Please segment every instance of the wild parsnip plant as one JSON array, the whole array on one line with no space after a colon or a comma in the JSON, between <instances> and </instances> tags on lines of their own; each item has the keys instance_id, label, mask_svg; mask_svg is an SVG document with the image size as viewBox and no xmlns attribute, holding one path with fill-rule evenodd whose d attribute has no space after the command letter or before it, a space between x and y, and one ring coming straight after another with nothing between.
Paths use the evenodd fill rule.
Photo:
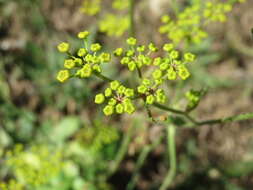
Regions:
<instances>
[{"instance_id":1,"label":"wild parsnip plant","mask_svg":"<svg viewBox=\"0 0 253 190\"><path fill-rule=\"evenodd\" d=\"M129 49L117 48L112 54L105 52L98 52L102 47L100 44L96 43L90 45L90 47L85 46L79 49L76 56L69 51L70 45L65 42L59 44L58 49L61 53L65 53L70 57L64 61L64 70L59 71L57 78L60 82L64 82L73 77L82 78L88 78L94 75L107 81L109 85L102 94L101 92L95 96L95 104L101 104L106 103L103 109L104 114L108 116L114 113L121 114L125 112L131 114L136 110L134 101L143 100L146 106L152 105L158 103L165 103L166 97L164 90L161 86L166 82L172 80L185 80L191 75L186 66L195 60L195 55L188 53L181 55L179 51L175 50L173 44L169 43L164 45L162 48L164 55L159 57L154 57L153 53L160 50L152 43L146 45L138 45L136 38L131 37L125 41L129 45ZM110 79L104 76L101 65L104 64L109 64L113 55L119 58L115 60L128 68L130 72L136 71L141 79L139 84L134 87L127 87L119 81ZM88 31L83 31L78 34L78 37L84 40L84 44L87 44ZM153 71L150 75L146 75L143 73L143 69L148 70L144 67L152 67Z\"/></svg>"},{"instance_id":2,"label":"wild parsnip plant","mask_svg":"<svg viewBox=\"0 0 253 190\"><path fill-rule=\"evenodd\" d=\"M66 55L63 67L65 67L57 73L57 80L62 83L66 82L75 78L84 79L92 77L96 77L102 80L106 84L104 90L95 95L93 100L95 104L100 104L97 108L101 110L105 116L113 117L113 115L126 114L130 114L135 117L134 113L138 110L142 110L146 112L151 122L155 122L166 126L168 147L171 168L165 178L161 183L160 190L165 190L171 185L176 174L177 165L176 158L175 137L177 127L194 127L203 125L220 124L249 119L253 118L253 113L248 113L224 118L202 121L194 118L191 113L198 105L202 97L206 94L206 90L199 91L192 89L185 93L185 97L187 101L185 108L180 110L166 105L173 105L165 86L173 81L176 82L187 80L191 75L189 68L191 64L198 64L198 56L190 52L184 52L181 48L191 44L198 43L208 36L205 26L214 22L225 22L227 19L227 13L231 11L235 3L242 2L242 0L232 0L224 2L217 0L202 1L200 0L193 0L191 5L181 11L178 7L176 1L173 1L174 17L165 14L161 19L163 24L160 28L158 32L167 34L169 42L165 42L160 48L152 42L146 42L146 44L140 44L134 34L134 0L124 1L115 0L112 4L113 8L122 9L128 8L129 14L123 25L125 26L124 30L113 26L120 23L111 16L100 22L100 30L110 35L120 36L129 24L129 38L125 39L125 46L117 48L110 52L105 52L101 44L97 43L88 44L89 31L82 31L76 36L83 41L83 46L78 49L76 53L68 42L63 42L58 45L58 50ZM130 85L126 82L111 78L105 75L103 69L105 64L111 64L122 67L130 71L128 76L137 75L139 79L134 85ZM149 152L153 150L162 140L164 136L161 136L158 140L149 145L141 152L132 178L127 187L128 190L133 189L138 179L138 173L146 158ZM84 1L83 11L89 14L93 15L99 12L100 1ZM117 169L126 152L127 147L127 143L123 143L119 151L113 169L109 168L108 177ZM153 108L160 109L169 115L164 119L153 116ZM181 115L185 120L184 126L180 125L173 118L174 115Z\"/></svg>"}]
</instances>

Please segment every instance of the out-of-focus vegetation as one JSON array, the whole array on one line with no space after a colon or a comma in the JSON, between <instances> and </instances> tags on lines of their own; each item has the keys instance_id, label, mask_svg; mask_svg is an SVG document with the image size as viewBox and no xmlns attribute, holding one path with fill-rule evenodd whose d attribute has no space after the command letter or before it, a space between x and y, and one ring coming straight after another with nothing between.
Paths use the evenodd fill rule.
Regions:
<instances>
[{"instance_id":1,"label":"out-of-focus vegetation","mask_svg":"<svg viewBox=\"0 0 253 190\"><path fill-rule=\"evenodd\" d=\"M103 48L109 51L124 44L129 26L128 5L119 0L111 1L89 1L95 4L94 10L89 9L91 16L83 13L88 1L76 0L53 1L49 0L0 0L0 190L71 190L94 190L129 189L136 179L136 189L141 190L158 188L167 172L168 165L165 142L156 138L164 133L162 125L150 123L145 112L137 110L134 117L125 115L108 118L104 116L101 109L93 103L94 94L99 92L104 88L103 83L94 78L83 80L71 80L63 86L56 81L56 74L63 64L64 56L57 52L56 46L59 42L68 40L76 51L83 44L75 37L78 32L86 29L91 31L90 43L97 41L103 44ZM252 63L253 51L251 31L253 20L252 14L253 6L249 0L243 4L237 4L228 15L226 24L205 25L205 29L209 35L196 44L187 46L188 50L198 55L198 61L190 67L191 78L185 82L171 83L168 87L171 102L176 102L175 109L186 103L187 98L182 99L190 86L197 90L205 87L207 91L194 114L199 115L203 118L217 118L252 111L253 95L253 70ZM206 125L199 128L178 128L176 141L177 147L178 174L171 189L180 190L189 189L200 190L204 189L213 190L248 190L253 188L253 157L252 144L253 124L250 120L231 124L210 126ZM158 28L164 24L159 20L162 15L168 14L175 20L174 10L182 11L190 5L190 0L179 0L176 6L169 1L157 0L138 0L135 7L136 36L142 42L153 41L161 45L168 41L167 36L159 35ZM123 80L127 80L127 71L117 66L108 65L104 69L107 75ZM143 166L138 170L141 160L139 155L149 154ZM184 121L180 116L173 119L179 123ZM153 113L155 117L160 117L160 112ZM132 83L137 79L133 77L128 83ZM118 76L118 69L122 71Z\"/></svg>"}]
</instances>

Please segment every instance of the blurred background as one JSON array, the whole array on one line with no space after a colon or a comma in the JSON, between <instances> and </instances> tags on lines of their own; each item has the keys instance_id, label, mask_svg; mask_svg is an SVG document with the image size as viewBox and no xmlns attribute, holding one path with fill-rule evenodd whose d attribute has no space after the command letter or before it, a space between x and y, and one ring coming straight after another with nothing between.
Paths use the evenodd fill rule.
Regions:
<instances>
[{"instance_id":1,"label":"blurred background","mask_svg":"<svg viewBox=\"0 0 253 190\"><path fill-rule=\"evenodd\" d=\"M82 45L75 35L81 30L91 30L91 41L100 42L105 50L109 51L123 44L128 35L124 28L115 28L114 31L123 30L115 35L99 31L99 24L102 17L107 12L122 16L126 14L126 10L112 11L110 1L103 1L100 16L93 16L83 13L84 0L0 0L0 181L11 190L31 189L36 190L125 190L133 172L138 154L162 132L162 126L150 123L141 109L132 116L124 115L109 119L103 115L100 107L94 104L94 96L104 85L101 81L92 78L87 80L71 80L63 85L56 81L56 74L62 67L65 56L57 52L56 46L63 41L69 41L76 50ZM167 87L175 94L171 97L178 107L183 104L176 94L184 92L190 88L208 87L208 92L194 114L201 119L218 118L253 111L253 39L251 35L253 24L253 4L251 0L244 3L235 5L226 23L209 24L206 28L210 36L199 44L187 47L198 56L198 61L190 67L192 76L189 80ZM178 173L171 189L178 190L253 190L253 121L249 120L225 125L203 126L199 128L178 128L177 135ZM171 2L164 0L136 0L135 17L137 38L143 43L152 41L161 45L169 40L156 30L161 26L160 17L171 12ZM149 156L141 170L135 190L157 189L168 169L166 150L166 143L162 142ZM105 174L118 151L122 143L126 142L130 139L124 158L114 174L106 180ZM127 70L122 70L120 77L116 65L110 65L105 72L109 76L123 80L129 76ZM182 7L187 6L188 0L179 0L178 5ZM130 136L123 135L131 129ZM3 184L0 189L5 189Z\"/></svg>"}]
</instances>

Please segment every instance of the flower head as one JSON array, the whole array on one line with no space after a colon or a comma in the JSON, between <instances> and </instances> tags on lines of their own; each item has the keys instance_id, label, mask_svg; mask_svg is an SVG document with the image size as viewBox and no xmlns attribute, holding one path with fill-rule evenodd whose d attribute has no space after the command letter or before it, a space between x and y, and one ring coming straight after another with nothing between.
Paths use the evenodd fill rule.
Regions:
<instances>
[{"instance_id":1,"label":"flower head","mask_svg":"<svg viewBox=\"0 0 253 190\"><path fill-rule=\"evenodd\" d=\"M63 83L64 82L70 78L70 74L68 70L60 70L57 75L57 80Z\"/></svg>"},{"instance_id":2,"label":"flower head","mask_svg":"<svg viewBox=\"0 0 253 190\"><path fill-rule=\"evenodd\" d=\"M136 45L137 40L136 39L136 38L131 37L129 38L128 38L126 42L128 42L126 43L132 46Z\"/></svg>"},{"instance_id":3,"label":"flower head","mask_svg":"<svg viewBox=\"0 0 253 190\"><path fill-rule=\"evenodd\" d=\"M60 43L57 47L59 52L63 53L68 52L68 51L70 47L69 43L64 42Z\"/></svg>"},{"instance_id":4,"label":"flower head","mask_svg":"<svg viewBox=\"0 0 253 190\"><path fill-rule=\"evenodd\" d=\"M86 39L88 37L90 33L87 31L82 31L84 32L79 32L77 36L78 36L78 38L82 39Z\"/></svg>"}]
</instances>

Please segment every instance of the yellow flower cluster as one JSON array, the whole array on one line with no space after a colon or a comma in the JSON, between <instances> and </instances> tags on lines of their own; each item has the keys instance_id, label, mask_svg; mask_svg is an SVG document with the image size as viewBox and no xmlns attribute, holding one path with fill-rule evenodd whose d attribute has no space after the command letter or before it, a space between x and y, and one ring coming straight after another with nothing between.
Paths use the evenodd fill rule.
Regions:
<instances>
[{"instance_id":1,"label":"yellow flower cluster","mask_svg":"<svg viewBox=\"0 0 253 190\"><path fill-rule=\"evenodd\" d=\"M77 37L80 39L84 40L85 47L79 48L76 54L77 55L72 55L70 51L69 50L70 45L68 43L64 42L59 44L58 46L58 50L63 53L67 53L68 57L64 62L64 67L65 69L59 71L57 75L57 80L60 82L64 82L68 80L68 79L72 77L87 78L91 76L93 72L100 73L101 71L100 63L108 63L111 59L111 55L105 52L99 53L102 47L99 43L95 43L91 44L88 48L87 43L87 39L89 35L89 31L85 31L78 33Z\"/></svg>"},{"instance_id":2,"label":"yellow flower cluster","mask_svg":"<svg viewBox=\"0 0 253 190\"><path fill-rule=\"evenodd\" d=\"M98 14L101 8L101 0L84 0L83 3L82 8L81 6L80 11L84 13L92 16L97 14L97 12Z\"/></svg>"},{"instance_id":3,"label":"yellow flower cluster","mask_svg":"<svg viewBox=\"0 0 253 190\"><path fill-rule=\"evenodd\" d=\"M186 45L194 43L199 43L208 36L207 32L204 29L204 25L211 21L225 22L227 18L226 14L232 10L234 3L239 2L243 2L242 0L238 0L225 2L220 2L220 0L207 0L209 1L194 0L192 5L187 7L181 12L177 15L175 20L171 19L168 15L164 15L161 19L161 22L164 24L159 28L159 32L163 34L167 34L167 36L175 45L184 44Z\"/></svg>"},{"instance_id":4,"label":"yellow flower cluster","mask_svg":"<svg viewBox=\"0 0 253 190\"><path fill-rule=\"evenodd\" d=\"M153 82L155 81L144 78L139 86L137 87L137 91L141 94L145 96L145 103L149 105L150 105L156 102L161 103L165 103L166 99L166 96L163 89L159 89L158 86L159 84Z\"/></svg>"},{"instance_id":5,"label":"yellow flower cluster","mask_svg":"<svg viewBox=\"0 0 253 190\"><path fill-rule=\"evenodd\" d=\"M114 14L108 13L103 16L103 17L104 18L99 21L99 29L100 31L105 33L109 36L119 37L123 35L128 29L130 25L129 16L128 14L124 15ZM112 8L116 10L124 10L128 8L129 6L129 1L123 0L114 0L112 3Z\"/></svg>"},{"instance_id":6,"label":"yellow flower cluster","mask_svg":"<svg viewBox=\"0 0 253 190\"><path fill-rule=\"evenodd\" d=\"M21 145L17 145L13 151L9 151L6 156L6 164L10 167L13 172L14 176L25 184L32 186L37 186L48 183L53 177L57 175L60 170L62 166L62 156L60 151L51 151L45 146L33 146L28 150L24 150Z\"/></svg>"},{"instance_id":7,"label":"yellow flower cluster","mask_svg":"<svg viewBox=\"0 0 253 190\"><path fill-rule=\"evenodd\" d=\"M112 6L114 9L121 10L127 9L129 6L129 1L127 0L114 0L112 4Z\"/></svg>"},{"instance_id":8,"label":"yellow flower cluster","mask_svg":"<svg viewBox=\"0 0 253 190\"><path fill-rule=\"evenodd\" d=\"M158 81L159 84L159 80L161 84L164 79L164 77L168 79L169 80L174 80L179 76L182 80L186 80L190 75L190 73L187 68L186 65L194 61L195 59L195 55L191 53L185 53L182 60L181 58L180 60L180 52L174 49L172 44L165 44L163 48L164 52L165 51L169 53L163 58L156 58L153 64L159 67L154 71L152 75L154 79Z\"/></svg>"},{"instance_id":9,"label":"yellow flower cluster","mask_svg":"<svg viewBox=\"0 0 253 190\"><path fill-rule=\"evenodd\" d=\"M4 182L0 182L0 190L24 190L24 185L23 185L12 179L7 182L5 184Z\"/></svg>"},{"instance_id":10,"label":"yellow flower cluster","mask_svg":"<svg viewBox=\"0 0 253 190\"><path fill-rule=\"evenodd\" d=\"M113 36L118 37L122 36L129 27L129 25L130 25L128 16L122 16L111 14L106 14L103 19L102 18L99 22L99 29L100 31L105 33L109 36Z\"/></svg>"},{"instance_id":11,"label":"yellow flower cluster","mask_svg":"<svg viewBox=\"0 0 253 190\"><path fill-rule=\"evenodd\" d=\"M186 111L188 112L191 111L197 107L201 99L206 93L206 89L204 88L205 89L198 90L194 90L192 89L186 92L185 95L186 98L188 102L186 107Z\"/></svg>"},{"instance_id":12,"label":"yellow flower cluster","mask_svg":"<svg viewBox=\"0 0 253 190\"><path fill-rule=\"evenodd\" d=\"M166 97L164 90L160 86L167 80L174 80L179 79L186 80L190 75L187 65L195 61L195 55L191 53L186 53L182 54L173 47L175 46L171 43L165 44L160 50L155 44L151 43L147 45L139 45L136 38L131 37L126 40L128 47L127 49L118 48L113 51L113 55L118 58L120 63L127 66L130 71L137 71L138 75L142 79L140 84L133 88L126 87L116 80L112 80L104 76L103 76L100 64L109 62L111 59L111 54L103 52L99 53L102 47L97 43L92 44L88 47L80 48L77 53L77 55L72 55L68 50L66 54L70 57L64 61L64 65L65 69L59 72L57 78L60 82L64 82L70 77L88 78L93 72L96 76L104 79L111 84L103 92L96 95L94 100L96 104L106 104L103 109L104 114L107 116L114 114L121 114L126 113L131 114L135 112L136 108L133 102L134 101L141 98L147 106L154 103L165 103ZM85 44L87 44L87 38L89 34L86 30L78 34L79 38L84 39ZM149 67L151 72L149 72L150 76L142 76L142 70L144 66ZM157 56L155 53L159 51L164 53ZM74 74L70 74L71 71Z\"/></svg>"},{"instance_id":13,"label":"yellow flower cluster","mask_svg":"<svg viewBox=\"0 0 253 190\"><path fill-rule=\"evenodd\" d=\"M204 13L204 18L208 21L212 21L225 22L227 19L226 13L230 12L232 9L232 5L228 3L217 3L207 2L205 5L205 9L203 15Z\"/></svg>"},{"instance_id":14,"label":"yellow flower cluster","mask_svg":"<svg viewBox=\"0 0 253 190\"><path fill-rule=\"evenodd\" d=\"M105 92L103 94L101 93L96 95L95 99L95 103L97 104L101 104L105 102L107 99L107 104L104 108L103 111L106 116L111 115L116 112L118 114L126 113L131 114L135 111L135 108L132 102L131 98L135 97L134 96L134 90L126 87L118 82L120 81L115 80L110 83L110 87L106 88Z\"/></svg>"},{"instance_id":15,"label":"yellow flower cluster","mask_svg":"<svg viewBox=\"0 0 253 190\"><path fill-rule=\"evenodd\" d=\"M98 151L102 149L105 146L114 142L119 138L119 134L116 128L111 126L105 126L102 124L97 124L95 125L90 127L86 127L82 130L80 132L77 137L78 141L88 149L94 151Z\"/></svg>"},{"instance_id":16,"label":"yellow flower cluster","mask_svg":"<svg viewBox=\"0 0 253 190\"><path fill-rule=\"evenodd\" d=\"M200 25L201 23L201 16L199 15L200 7L199 5L194 5L189 7L188 7L178 15L177 20L173 20L167 15L163 16L161 20L164 25L160 27L159 31L163 34L167 34L167 36L174 44L187 43L185 44L192 43L199 43L203 38L207 37L207 33L201 29Z\"/></svg>"},{"instance_id":17,"label":"yellow flower cluster","mask_svg":"<svg viewBox=\"0 0 253 190\"><path fill-rule=\"evenodd\" d=\"M171 80L175 80L178 76L183 80L187 79L190 75L186 65L194 61L196 56L191 53L186 53L181 57L180 52L174 49L174 45L171 43L163 45L163 51L165 52L165 56L158 57L154 57L152 53L156 52L159 50L152 42L148 46L142 45L137 45L137 39L130 37L127 41L128 45L130 45L129 49L125 51L121 48L117 48L114 52L114 55L120 58L120 63L127 66L130 71L139 70L144 66L150 66L152 65L156 67L152 74L155 84L159 85L163 83L165 79Z\"/></svg>"},{"instance_id":18,"label":"yellow flower cluster","mask_svg":"<svg viewBox=\"0 0 253 190\"><path fill-rule=\"evenodd\" d=\"M105 33L109 36L119 37L123 35L127 30L130 26L129 15L123 15L107 13L102 13L103 15L101 19L99 21L99 29L100 31ZM95 15L100 12L101 6L101 0L84 0L82 5L81 12L85 13L89 15ZM127 9L129 6L129 1L125 0L113 0L112 3L112 8L116 10L120 10L121 11Z\"/></svg>"}]
</instances>

